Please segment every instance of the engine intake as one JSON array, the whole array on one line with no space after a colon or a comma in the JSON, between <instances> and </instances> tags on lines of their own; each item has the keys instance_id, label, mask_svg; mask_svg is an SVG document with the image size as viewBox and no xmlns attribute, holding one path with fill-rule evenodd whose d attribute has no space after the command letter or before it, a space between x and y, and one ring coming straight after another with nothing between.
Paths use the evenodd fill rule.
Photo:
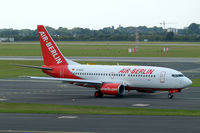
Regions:
<instances>
[{"instance_id":1,"label":"engine intake","mask_svg":"<svg viewBox=\"0 0 200 133\"><path fill-rule=\"evenodd\" d=\"M121 84L117 83L105 83L101 86L100 90L102 94L113 95L124 95L125 93L125 86Z\"/></svg>"}]
</instances>

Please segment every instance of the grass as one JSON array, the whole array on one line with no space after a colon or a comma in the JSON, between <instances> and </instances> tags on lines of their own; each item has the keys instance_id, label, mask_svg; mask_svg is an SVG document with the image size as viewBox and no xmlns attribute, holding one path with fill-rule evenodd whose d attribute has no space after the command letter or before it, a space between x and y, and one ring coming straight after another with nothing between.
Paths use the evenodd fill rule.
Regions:
<instances>
[{"instance_id":1,"label":"grass","mask_svg":"<svg viewBox=\"0 0 200 133\"><path fill-rule=\"evenodd\" d=\"M44 74L41 70L37 69L28 68L20 67L12 65L13 64L23 64L41 66L43 63L43 61L19 61L3 60L1 61L0 62L0 78L12 78L22 76L46 76L46 74Z\"/></svg>"},{"instance_id":2,"label":"grass","mask_svg":"<svg viewBox=\"0 0 200 133\"><path fill-rule=\"evenodd\" d=\"M193 82L191 86L192 87L200 87L200 79L192 79L192 83Z\"/></svg>"},{"instance_id":3,"label":"grass","mask_svg":"<svg viewBox=\"0 0 200 133\"><path fill-rule=\"evenodd\" d=\"M92 106L80 106L66 105L62 105L42 104L38 104L14 103L0 103L0 113L28 113L55 114L89 114L108 115L145 115L174 116L200 116L200 111L198 110L186 110L168 109L152 109L138 108L118 107L112 107Z\"/></svg>"},{"instance_id":4,"label":"grass","mask_svg":"<svg viewBox=\"0 0 200 133\"><path fill-rule=\"evenodd\" d=\"M200 47L198 46L147 46L139 46L139 48L138 52L130 54L128 52L128 48L133 48L136 46L132 45L97 45L97 43L102 43L100 42L93 42L94 44L91 42L91 45L87 45L79 44L81 45L76 45L70 44L66 45L62 42L58 44L60 49L63 53L63 55L68 56L88 56L109 57L200 57L199 50L200 52ZM40 56L42 55L41 50L39 43L35 43L28 42L30 43L26 43L8 44L6 43L0 44L0 56ZM162 53L161 50L164 47L168 47L169 51L166 53ZM81 42L79 43L83 43L85 42Z\"/></svg>"},{"instance_id":5,"label":"grass","mask_svg":"<svg viewBox=\"0 0 200 133\"><path fill-rule=\"evenodd\" d=\"M21 61L5 60L1 60L0 63L0 78L13 78L21 76L48 76L45 74L39 69L28 68L11 65L14 64L21 64L30 65L41 66L43 65L43 61ZM103 65L115 65L118 63L110 62L93 62L79 61L79 63L83 64L87 64L87 63L91 65L93 64L100 65L100 64ZM132 65L134 64L124 63L119 63L119 65Z\"/></svg>"},{"instance_id":6,"label":"grass","mask_svg":"<svg viewBox=\"0 0 200 133\"><path fill-rule=\"evenodd\" d=\"M41 66L43 65L43 61L19 61L5 60L1 60L0 63L0 78L13 78L23 76L48 76L45 74L40 70L39 69L27 68L11 65L12 64L21 64L30 65ZM129 63L124 63L106 62L92 62L80 61L78 62L82 64L99 65L118 65L116 64L123 65L133 65L134 64ZM191 87L200 87L200 79L192 79L193 85L192 83Z\"/></svg>"},{"instance_id":7,"label":"grass","mask_svg":"<svg viewBox=\"0 0 200 133\"><path fill-rule=\"evenodd\" d=\"M112 56L121 57L175 57L200 57L199 50L200 52L200 47L196 46L164 46L170 48L168 53L161 53L161 49L163 46L139 46L139 50L137 53L131 54L128 53L128 48L136 46L129 45L134 42L58 42L59 47L65 56L91 56L114 57ZM154 115L177 116L200 116L200 110L186 110L164 109L152 109L138 108L116 107L112 107L90 106L77 106L61 105L39 104L13 103L5 103L0 102L0 113L32 113L65 114L92 114L115 115ZM40 71L42 70L35 69L12 66L11 64L23 64L40 66L43 65L43 61L12 61L8 60L6 61L0 61L0 78L12 78L20 76L48 76ZM21 43L13 44L15 45L4 43L0 44L0 56L42 56L40 46L38 42L25 42ZM114 65L117 63L99 62L79 62L85 64L87 63L92 64L105 64ZM193 79L192 87L200 87L200 79ZM73 45L73 43L86 43L91 45L82 45L84 44L77 45ZM117 44L122 43L127 45L108 45L112 43L112 44L116 43ZM119 65L131 65L133 64L121 63ZM192 44L200 44L199 42L189 43ZM166 44L172 44L169 42L164 42ZM163 42L156 42L156 44L163 43ZM106 45L95 45L98 44L102 44L102 43ZM175 42L178 44L184 42ZM153 42L147 42L148 44ZM67 43L69 45L64 45Z\"/></svg>"},{"instance_id":8,"label":"grass","mask_svg":"<svg viewBox=\"0 0 200 133\"><path fill-rule=\"evenodd\" d=\"M40 69L27 68L11 65L14 64L21 64L30 65L41 66L43 65L43 61L19 61L5 60L1 60L0 63L0 78L13 78L23 76L47 76L47 75L43 73ZM123 65L133 65L134 64L129 63L124 63L106 62L92 62L80 61L78 62L82 64L99 65L118 65L116 64ZM200 79L192 79L193 85L192 83L191 87L200 87Z\"/></svg>"},{"instance_id":9,"label":"grass","mask_svg":"<svg viewBox=\"0 0 200 133\"><path fill-rule=\"evenodd\" d=\"M97 61L75 61L78 62L81 64L85 64L94 65L127 65L131 66L135 65L134 66L138 64L127 63L119 62L120 63L114 62L103 62L99 61L101 62Z\"/></svg>"},{"instance_id":10,"label":"grass","mask_svg":"<svg viewBox=\"0 0 200 133\"><path fill-rule=\"evenodd\" d=\"M75 44L84 44L91 45L91 44L95 45L102 44L100 45L105 45L112 44L110 45L119 44L139 44L137 43L142 44L200 44L200 42L164 42L160 41L156 42L149 41L151 42L143 42L127 41L55 41L59 44L66 44L70 45ZM39 41L25 41L21 42L14 42L16 44L25 44L30 43L35 44L39 44ZM1 44L13 44L13 42L5 42L1 42Z\"/></svg>"}]
</instances>

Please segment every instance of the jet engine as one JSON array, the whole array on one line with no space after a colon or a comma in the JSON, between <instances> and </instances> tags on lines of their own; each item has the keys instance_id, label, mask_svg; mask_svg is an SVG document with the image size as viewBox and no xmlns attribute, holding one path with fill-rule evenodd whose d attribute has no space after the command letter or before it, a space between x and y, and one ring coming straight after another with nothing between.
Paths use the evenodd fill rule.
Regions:
<instances>
[{"instance_id":1,"label":"jet engine","mask_svg":"<svg viewBox=\"0 0 200 133\"><path fill-rule=\"evenodd\" d=\"M125 86L121 84L117 83L105 83L101 86L100 91L102 94L111 95L121 95L121 96L125 94Z\"/></svg>"}]
</instances>

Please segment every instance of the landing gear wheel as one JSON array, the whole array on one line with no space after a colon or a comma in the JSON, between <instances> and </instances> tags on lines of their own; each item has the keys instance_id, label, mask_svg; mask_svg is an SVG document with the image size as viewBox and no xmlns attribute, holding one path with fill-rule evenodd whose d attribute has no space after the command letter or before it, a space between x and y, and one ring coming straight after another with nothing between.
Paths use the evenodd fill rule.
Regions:
<instances>
[{"instance_id":1,"label":"landing gear wheel","mask_svg":"<svg viewBox=\"0 0 200 133\"><path fill-rule=\"evenodd\" d=\"M103 96L103 94L99 91L95 91L94 96L97 98L102 98Z\"/></svg>"},{"instance_id":2,"label":"landing gear wheel","mask_svg":"<svg viewBox=\"0 0 200 133\"><path fill-rule=\"evenodd\" d=\"M168 96L169 99L172 99L173 98L173 94L169 93Z\"/></svg>"}]
</instances>

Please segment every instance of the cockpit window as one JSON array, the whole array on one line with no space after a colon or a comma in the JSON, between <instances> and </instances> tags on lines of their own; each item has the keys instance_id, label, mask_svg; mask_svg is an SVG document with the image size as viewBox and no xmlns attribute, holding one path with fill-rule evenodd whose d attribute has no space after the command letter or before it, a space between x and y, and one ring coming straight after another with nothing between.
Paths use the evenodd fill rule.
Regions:
<instances>
[{"instance_id":1,"label":"cockpit window","mask_svg":"<svg viewBox=\"0 0 200 133\"><path fill-rule=\"evenodd\" d=\"M184 77L184 75L182 74L172 74L172 77L176 77L174 78L180 77Z\"/></svg>"}]
</instances>

